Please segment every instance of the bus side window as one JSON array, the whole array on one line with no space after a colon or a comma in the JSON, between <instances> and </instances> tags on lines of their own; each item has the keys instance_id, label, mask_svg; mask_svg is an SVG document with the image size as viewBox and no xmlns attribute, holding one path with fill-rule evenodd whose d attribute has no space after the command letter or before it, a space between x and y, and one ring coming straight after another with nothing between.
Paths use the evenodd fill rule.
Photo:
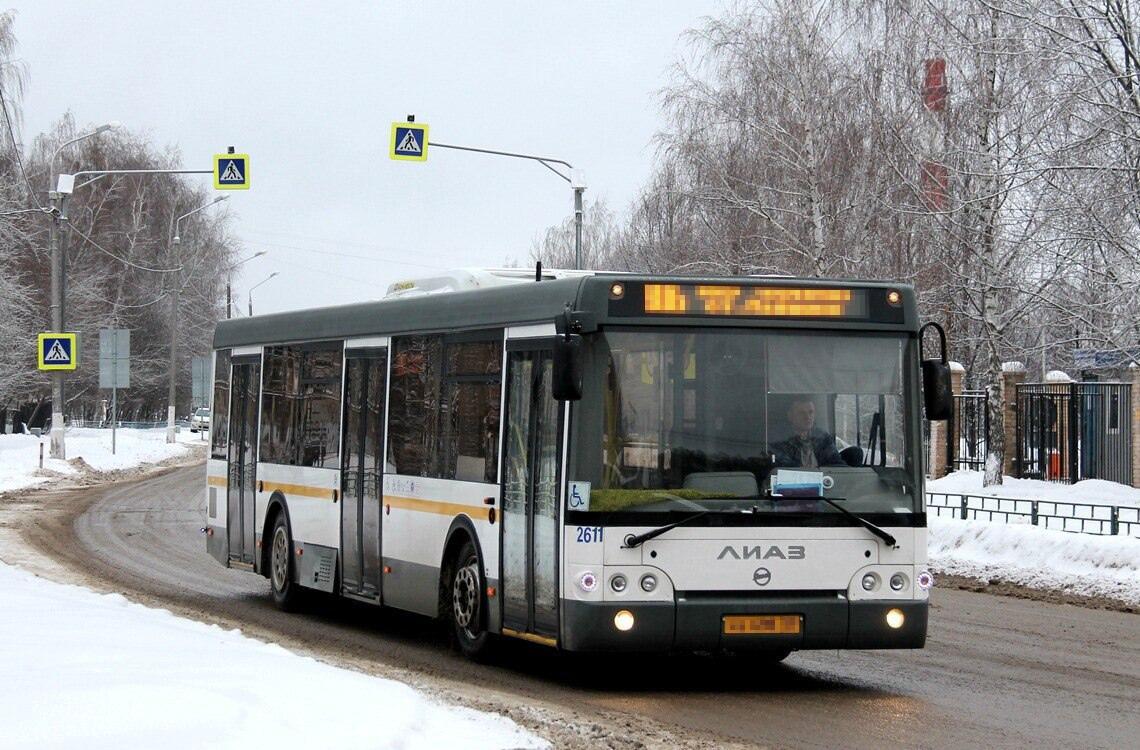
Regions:
<instances>
[{"instance_id":1,"label":"bus side window","mask_svg":"<svg viewBox=\"0 0 1140 750\"><path fill-rule=\"evenodd\" d=\"M389 443L392 463L397 473L410 476L435 476L436 453L438 446L439 413L440 407L442 337L438 335L413 335L394 338L389 401Z\"/></svg>"},{"instance_id":2,"label":"bus side window","mask_svg":"<svg viewBox=\"0 0 1140 750\"><path fill-rule=\"evenodd\" d=\"M443 478L482 482L496 482L498 470L497 450L500 416L502 351L502 333L495 331L495 340L448 342L445 348L444 390L438 475Z\"/></svg>"},{"instance_id":3,"label":"bus side window","mask_svg":"<svg viewBox=\"0 0 1140 750\"><path fill-rule=\"evenodd\" d=\"M217 459L225 459L227 454L230 390L230 350L219 350L215 355L213 403L210 427L211 439L211 457Z\"/></svg>"}]
</instances>

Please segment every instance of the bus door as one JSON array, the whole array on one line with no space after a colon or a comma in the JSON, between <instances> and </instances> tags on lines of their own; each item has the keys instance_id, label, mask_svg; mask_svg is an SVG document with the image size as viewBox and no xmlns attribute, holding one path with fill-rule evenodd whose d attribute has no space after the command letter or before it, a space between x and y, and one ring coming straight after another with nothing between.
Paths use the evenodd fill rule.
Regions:
<instances>
[{"instance_id":1,"label":"bus door","mask_svg":"<svg viewBox=\"0 0 1140 750\"><path fill-rule=\"evenodd\" d=\"M343 593L379 601L381 593L381 559L382 487L384 464L383 444L387 363L387 350L382 348L346 350L345 393L343 423L341 529L341 579Z\"/></svg>"},{"instance_id":2,"label":"bus door","mask_svg":"<svg viewBox=\"0 0 1140 750\"><path fill-rule=\"evenodd\" d=\"M559 489L562 424L560 403L553 399L551 390L552 350L523 343L524 348L508 346L508 356L502 514L502 578L503 626L508 629L553 638L557 637L559 619L558 562Z\"/></svg>"},{"instance_id":3,"label":"bus door","mask_svg":"<svg viewBox=\"0 0 1140 750\"><path fill-rule=\"evenodd\" d=\"M227 506L227 522L230 562L253 565L255 550L255 490L258 435L258 407L261 367L259 358L236 358L232 359L232 374L228 449L227 454L228 491Z\"/></svg>"}]
</instances>

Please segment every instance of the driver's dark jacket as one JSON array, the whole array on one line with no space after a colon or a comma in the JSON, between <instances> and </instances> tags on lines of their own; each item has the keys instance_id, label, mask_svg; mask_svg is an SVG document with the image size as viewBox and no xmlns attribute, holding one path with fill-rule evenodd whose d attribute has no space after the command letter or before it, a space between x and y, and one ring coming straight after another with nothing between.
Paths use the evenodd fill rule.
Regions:
<instances>
[{"instance_id":1,"label":"driver's dark jacket","mask_svg":"<svg viewBox=\"0 0 1140 750\"><path fill-rule=\"evenodd\" d=\"M845 464L837 449L834 436L828 433L813 428L806 438L812 445L818 466L832 466ZM780 467L801 467L800 451L801 440L800 436L794 435L786 440L774 443L770 447L770 451L775 457L775 466Z\"/></svg>"}]
</instances>

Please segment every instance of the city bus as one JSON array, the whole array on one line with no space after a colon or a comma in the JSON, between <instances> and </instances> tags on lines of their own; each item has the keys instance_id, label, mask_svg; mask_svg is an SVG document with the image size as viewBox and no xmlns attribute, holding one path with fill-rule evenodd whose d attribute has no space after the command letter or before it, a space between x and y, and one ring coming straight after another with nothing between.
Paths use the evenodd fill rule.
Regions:
<instances>
[{"instance_id":1,"label":"city bus","mask_svg":"<svg viewBox=\"0 0 1140 750\"><path fill-rule=\"evenodd\" d=\"M463 653L476 658L505 636L573 652L726 652L776 660L800 649L922 648L928 617L922 428L923 398L930 418L945 418L949 371L936 361L923 361L914 290L906 285L781 277L693 278L544 270L468 270L396 284L378 301L221 321L214 336L212 426L207 473L206 549L223 565L264 575L276 605L289 611L312 590L443 619Z\"/></svg>"}]
</instances>

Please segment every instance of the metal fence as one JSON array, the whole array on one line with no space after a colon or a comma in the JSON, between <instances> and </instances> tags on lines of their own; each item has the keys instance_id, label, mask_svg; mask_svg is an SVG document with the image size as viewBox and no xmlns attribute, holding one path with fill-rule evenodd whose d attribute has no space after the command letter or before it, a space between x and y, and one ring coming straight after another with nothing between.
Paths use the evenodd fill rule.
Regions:
<instances>
[{"instance_id":1,"label":"metal fence","mask_svg":"<svg viewBox=\"0 0 1140 750\"><path fill-rule=\"evenodd\" d=\"M988 403L986 392L966 390L954 396L954 410L951 425L951 438L948 442L947 464L950 470L984 470L987 447L987 437L989 428Z\"/></svg>"},{"instance_id":2,"label":"metal fence","mask_svg":"<svg viewBox=\"0 0 1140 750\"><path fill-rule=\"evenodd\" d=\"M936 515L968 520L982 520L1026 524L1070 532L1103 535L1120 535L1140 537L1140 508L1136 507L1055 501L1002 498L964 493L947 493L927 492L927 512Z\"/></svg>"},{"instance_id":3,"label":"metal fence","mask_svg":"<svg viewBox=\"0 0 1140 750\"><path fill-rule=\"evenodd\" d=\"M1131 386L1123 383L1042 383L1017 386L1016 457L1015 471L1019 477L1071 483L1094 478L1128 484L1132 482L1131 417Z\"/></svg>"},{"instance_id":4,"label":"metal fence","mask_svg":"<svg viewBox=\"0 0 1140 750\"><path fill-rule=\"evenodd\" d=\"M165 428L167 424L166 420L156 421L124 421L120 420L116 426L121 429L148 429ZM67 422L68 427L95 428L103 428L110 429L111 425L109 421L92 420L72 419ZM180 420L175 423L181 427L188 427L189 423L184 420Z\"/></svg>"}]
</instances>

